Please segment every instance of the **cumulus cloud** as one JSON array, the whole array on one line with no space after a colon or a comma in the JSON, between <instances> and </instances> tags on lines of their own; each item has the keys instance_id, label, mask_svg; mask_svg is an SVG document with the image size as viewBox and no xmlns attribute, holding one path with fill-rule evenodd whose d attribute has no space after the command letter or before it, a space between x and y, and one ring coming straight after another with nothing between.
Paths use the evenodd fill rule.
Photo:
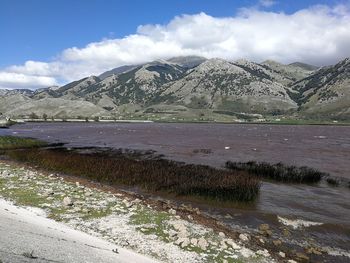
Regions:
<instances>
[{"instance_id":1,"label":"cumulus cloud","mask_svg":"<svg viewBox=\"0 0 350 263\"><path fill-rule=\"evenodd\" d=\"M300 10L291 14L280 12L264 11L257 8L251 8L241 9L239 13L232 17L215 17L202 13L191 15L184 15L173 18L167 25L142 25L138 27L136 33L117 39L107 39L89 44L82 48L74 47L64 50L58 55L56 60L50 62L28 61L22 65L10 66L2 71L3 76L11 73L16 74L18 80L19 76L32 78L31 87L47 83L66 82L78 79L90 75L96 75L115 67L128 64L137 64L157 59L165 59L176 56L197 55L209 58L218 57L230 60L244 58L259 62L268 59L276 60L283 63L288 63L299 61L317 65L328 65L350 56L350 11L348 5L327 6L322 5ZM272 5L274 1L263 0L259 3L266 6ZM9 82L0 76L0 87ZM19 82L19 87L24 87L23 82Z\"/></svg>"},{"instance_id":2,"label":"cumulus cloud","mask_svg":"<svg viewBox=\"0 0 350 263\"><path fill-rule=\"evenodd\" d=\"M3 89L11 89L20 88L29 89L33 89L52 86L57 84L55 78L42 76L34 76L23 74L7 72L0 72L0 88Z\"/></svg>"}]
</instances>

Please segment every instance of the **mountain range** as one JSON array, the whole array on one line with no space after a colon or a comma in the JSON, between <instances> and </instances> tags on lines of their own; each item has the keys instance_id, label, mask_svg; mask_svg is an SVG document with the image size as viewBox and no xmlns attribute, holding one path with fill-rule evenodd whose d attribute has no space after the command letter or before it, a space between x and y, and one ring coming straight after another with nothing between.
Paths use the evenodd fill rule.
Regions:
<instances>
[{"instance_id":1,"label":"mountain range","mask_svg":"<svg viewBox=\"0 0 350 263\"><path fill-rule=\"evenodd\" d=\"M264 118L268 116L277 116L313 119L338 120L350 120L350 58L344 59L335 65L323 67L318 67L298 62L286 65L270 60L259 63L246 60L229 61L217 58L211 59L194 56L188 56L156 61L143 64L122 66L105 72L98 76L90 76L70 83L60 87L51 87L35 90L0 90L0 112L3 116L18 117L24 117L34 113L39 116L45 114L56 118L83 117L91 117L96 116L114 118L143 118L159 120L212 120L227 121L239 119Z\"/></svg>"}]
</instances>

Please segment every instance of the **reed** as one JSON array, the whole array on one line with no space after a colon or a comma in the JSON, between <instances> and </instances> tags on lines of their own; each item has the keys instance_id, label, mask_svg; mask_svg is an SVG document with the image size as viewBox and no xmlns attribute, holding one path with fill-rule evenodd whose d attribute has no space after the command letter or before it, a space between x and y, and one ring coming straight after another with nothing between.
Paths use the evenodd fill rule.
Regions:
<instances>
[{"instance_id":1,"label":"reed","mask_svg":"<svg viewBox=\"0 0 350 263\"><path fill-rule=\"evenodd\" d=\"M65 151L34 149L26 149L8 152L9 156L16 160L27 162L52 171L61 172L73 175L86 177L96 181L113 185L121 184L132 186L139 186L145 190L167 192L179 195L189 195L207 197L218 200L227 201L252 201L258 197L260 186L260 180L244 171L230 171L217 169L202 165L185 165L173 161L161 159L138 159L126 157L122 154L112 157L108 155L97 154L81 154L65 150Z\"/></svg>"},{"instance_id":2,"label":"reed","mask_svg":"<svg viewBox=\"0 0 350 263\"><path fill-rule=\"evenodd\" d=\"M233 162L230 161L226 162L226 168L227 168L233 171L245 171L251 174L255 175L260 178L264 178L282 182L303 183L316 183L320 181L323 176L327 176L328 174L319 171L315 169L303 166L302 167L290 166L285 165L281 163L274 164L270 164L265 162L256 162L252 161L248 162Z\"/></svg>"}]
</instances>

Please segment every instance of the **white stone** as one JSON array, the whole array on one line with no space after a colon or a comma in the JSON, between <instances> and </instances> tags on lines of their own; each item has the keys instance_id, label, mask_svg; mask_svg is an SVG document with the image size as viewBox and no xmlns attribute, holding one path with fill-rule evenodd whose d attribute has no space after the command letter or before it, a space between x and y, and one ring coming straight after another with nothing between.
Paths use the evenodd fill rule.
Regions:
<instances>
[{"instance_id":1,"label":"white stone","mask_svg":"<svg viewBox=\"0 0 350 263\"><path fill-rule=\"evenodd\" d=\"M198 242L199 241L195 238L192 238L191 241L191 243L193 246L197 246Z\"/></svg>"},{"instance_id":2,"label":"white stone","mask_svg":"<svg viewBox=\"0 0 350 263\"><path fill-rule=\"evenodd\" d=\"M176 215L176 210L171 208L168 210L169 214Z\"/></svg>"},{"instance_id":3,"label":"white stone","mask_svg":"<svg viewBox=\"0 0 350 263\"><path fill-rule=\"evenodd\" d=\"M282 258L286 258L284 257L286 256L284 252L279 252L279 254Z\"/></svg>"},{"instance_id":4,"label":"white stone","mask_svg":"<svg viewBox=\"0 0 350 263\"><path fill-rule=\"evenodd\" d=\"M242 240L244 242L248 242L249 240L249 236L246 234L240 234L239 236L240 240Z\"/></svg>"},{"instance_id":5,"label":"white stone","mask_svg":"<svg viewBox=\"0 0 350 263\"><path fill-rule=\"evenodd\" d=\"M198 245L202 250L206 250L208 246L208 242L203 238L200 238L198 241Z\"/></svg>"},{"instance_id":6,"label":"white stone","mask_svg":"<svg viewBox=\"0 0 350 263\"><path fill-rule=\"evenodd\" d=\"M63 201L63 205L66 206L72 206L73 204L73 200L72 202L71 198L67 197L64 197Z\"/></svg>"}]
</instances>

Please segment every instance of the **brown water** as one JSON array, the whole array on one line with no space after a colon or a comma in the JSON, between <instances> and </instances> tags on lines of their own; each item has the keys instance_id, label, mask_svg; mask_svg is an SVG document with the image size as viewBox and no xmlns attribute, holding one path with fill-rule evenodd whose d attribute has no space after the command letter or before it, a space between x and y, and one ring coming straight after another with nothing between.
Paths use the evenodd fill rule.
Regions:
<instances>
[{"instance_id":1,"label":"brown water","mask_svg":"<svg viewBox=\"0 0 350 263\"><path fill-rule=\"evenodd\" d=\"M122 123L118 124L106 123L31 123L23 125L16 125L7 130L1 130L0 134L10 134L20 136L32 137L52 142L66 142L68 147L101 147L126 148L140 150L155 150L159 154L164 154L166 158L192 163L206 164L218 167L222 167L226 161L252 161L281 162L292 165L313 167L334 176L350 180L350 127L340 126L304 126L282 125L224 124L162 124L158 123L130 124ZM277 231L282 226L278 223L277 215L293 219L300 219L323 223L323 225L302 230L296 230L293 237L300 241L313 238L322 245L336 247L350 252L350 189L346 187L330 187L324 183L316 185L301 185L264 182L262 186L260 196L256 203L242 208L236 207L207 206L202 207L210 214L220 218L233 227L242 226L254 229L261 223L268 222ZM211 154L195 153L195 149L211 149ZM334 262L347 262L344 256L341 261Z\"/></svg>"}]
</instances>

